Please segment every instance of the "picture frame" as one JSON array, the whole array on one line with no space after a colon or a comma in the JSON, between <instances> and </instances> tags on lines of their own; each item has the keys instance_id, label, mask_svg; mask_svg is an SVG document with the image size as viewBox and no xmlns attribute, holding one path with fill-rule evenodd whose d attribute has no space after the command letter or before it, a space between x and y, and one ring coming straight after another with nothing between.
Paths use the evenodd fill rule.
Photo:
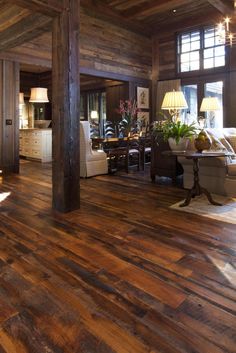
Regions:
<instances>
[{"instance_id":1,"label":"picture frame","mask_svg":"<svg viewBox=\"0 0 236 353\"><path fill-rule=\"evenodd\" d=\"M148 112L141 111L137 113L137 119L140 125L142 133L143 131L144 133L149 126L150 120L150 113Z\"/></svg>"},{"instance_id":2,"label":"picture frame","mask_svg":"<svg viewBox=\"0 0 236 353\"><path fill-rule=\"evenodd\" d=\"M137 105L138 109L149 109L149 88L143 87L137 87Z\"/></svg>"}]
</instances>

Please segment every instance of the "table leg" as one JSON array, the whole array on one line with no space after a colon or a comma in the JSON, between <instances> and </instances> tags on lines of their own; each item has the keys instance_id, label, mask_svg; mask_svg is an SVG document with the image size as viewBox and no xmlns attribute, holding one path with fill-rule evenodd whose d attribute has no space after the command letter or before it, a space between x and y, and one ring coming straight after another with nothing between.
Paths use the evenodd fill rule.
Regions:
<instances>
[{"instance_id":1,"label":"table leg","mask_svg":"<svg viewBox=\"0 0 236 353\"><path fill-rule=\"evenodd\" d=\"M191 199L195 197L196 196L200 196L201 194L205 194L209 202L214 205L220 206L223 205L219 203L215 201L214 201L209 191L204 188L201 187L199 180L199 167L198 158L193 158L193 164L194 182L193 187L189 190L187 196L185 200L182 204L179 205L180 207L184 207L189 205L191 201Z\"/></svg>"}]
</instances>

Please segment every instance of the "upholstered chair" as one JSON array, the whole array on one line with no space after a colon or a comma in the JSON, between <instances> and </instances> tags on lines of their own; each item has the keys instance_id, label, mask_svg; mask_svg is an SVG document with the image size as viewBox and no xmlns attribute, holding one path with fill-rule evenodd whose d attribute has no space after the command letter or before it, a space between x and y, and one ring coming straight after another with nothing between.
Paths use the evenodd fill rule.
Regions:
<instances>
[{"instance_id":1,"label":"upholstered chair","mask_svg":"<svg viewBox=\"0 0 236 353\"><path fill-rule=\"evenodd\" d=\"M105 174L109 173L108 172L107 154L103 151L98 151L92 150L92 145L90 137L90 125L88 121L81 121L80 124L80 177L89 177L97 175Z\"/></svg>"}]
</instances>

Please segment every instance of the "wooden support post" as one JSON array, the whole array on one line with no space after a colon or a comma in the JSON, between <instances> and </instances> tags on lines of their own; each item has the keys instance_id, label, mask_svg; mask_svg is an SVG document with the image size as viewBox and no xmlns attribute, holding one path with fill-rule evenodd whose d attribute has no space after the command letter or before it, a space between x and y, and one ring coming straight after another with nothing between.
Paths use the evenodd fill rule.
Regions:
<instances>
[{"instance_id":1,"label":"wooden support post","mask_svg":"<svg viewBox=\"0 0 236 353\"><path fill-rule=\"evenodd\" d=\"M52 175L53 191L53 208L62 212L67 212L79 208L80 202L80 167L79 148L80 144L79 127L79 105L80 101L79 76L79 12L80 8L79 4L79 0L63 0L64 10L58 16L53 19L53 46L52 57L53 67L52 71L53 81L53 124L52 128L53 136L53 171Z\"/></svg>"},{"instance_id":2,"label":"wooden support post","mask_svg":"<svg viewBox=\"0 0 236 353\"><path fill-rule=\"evenodd\" d=\"M0 60L0 169L4 174L12 172L17 173L19 172L19 64L9 61L4 60Z\"/></svg>"},{"instance_id":3,"label":"wooden support post","mask_svg":"<svg viewBox=\"0 0 236 353\"><path fill-rule=\"evenodd\" d=\"M152 106L151 117L151 121L155 121L157 118L159 112L157 110L157 84L159 76L159 38L156 36L154 36L152 40L152 46L153 50L152 51L153 55L152 60L152 87L151 91L152 95Z\"/></svg>"}]
</instances>

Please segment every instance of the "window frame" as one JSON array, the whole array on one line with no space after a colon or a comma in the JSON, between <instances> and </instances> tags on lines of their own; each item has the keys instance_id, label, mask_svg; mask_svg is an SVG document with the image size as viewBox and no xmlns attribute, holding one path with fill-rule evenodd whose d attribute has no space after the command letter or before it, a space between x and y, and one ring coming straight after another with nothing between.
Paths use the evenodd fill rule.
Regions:
<instances>
[{"instance_id":1,"label":"window frame","mask_svg":"<svg viewBox=\"0 0 236 353\"><path fill-rule=\"evenodd\" d=\"M209 28L216 27L214 26L209 25L207 26L191 28L188 30L183 31L176 33L176 75L178 78L192 76L202 74L206 75L208 74L224 72L228 67L229 63L229 45L228 47L225 43L225 64L226 65L217 67L209 68L204 69L204 50L209 48L204 48L204 31ZM181 54L180 49L181 42L180 44L180 39L182 35L191 33L197 31L199 31L200 35L200 39L199 60L199 66L200 66L199 70L185 71L181 72ZM221 45L216 45L218 46L208 47L211 48L216 48Z\"/></svg>"},{"instance_id":2,"label":"window frame","mask_svg":"<svg viewBox=\"0 0 236 353\"><path fill-rule=\"evenodd\" d=\"M226 74L219 74L215 75L210 75L195 77L188 77L181 79L181 87L185 85L197 85L197 94L198 112L198 116L202 115L203 114L199 111L202 100L205 96L204 85L208 83L220 81L224 82L223 83L223 127L225 127L226 123L227 110L226 99L227 95L226 88L226 83L227 79L225 75Z\"/></svg>"}]
</instances>

